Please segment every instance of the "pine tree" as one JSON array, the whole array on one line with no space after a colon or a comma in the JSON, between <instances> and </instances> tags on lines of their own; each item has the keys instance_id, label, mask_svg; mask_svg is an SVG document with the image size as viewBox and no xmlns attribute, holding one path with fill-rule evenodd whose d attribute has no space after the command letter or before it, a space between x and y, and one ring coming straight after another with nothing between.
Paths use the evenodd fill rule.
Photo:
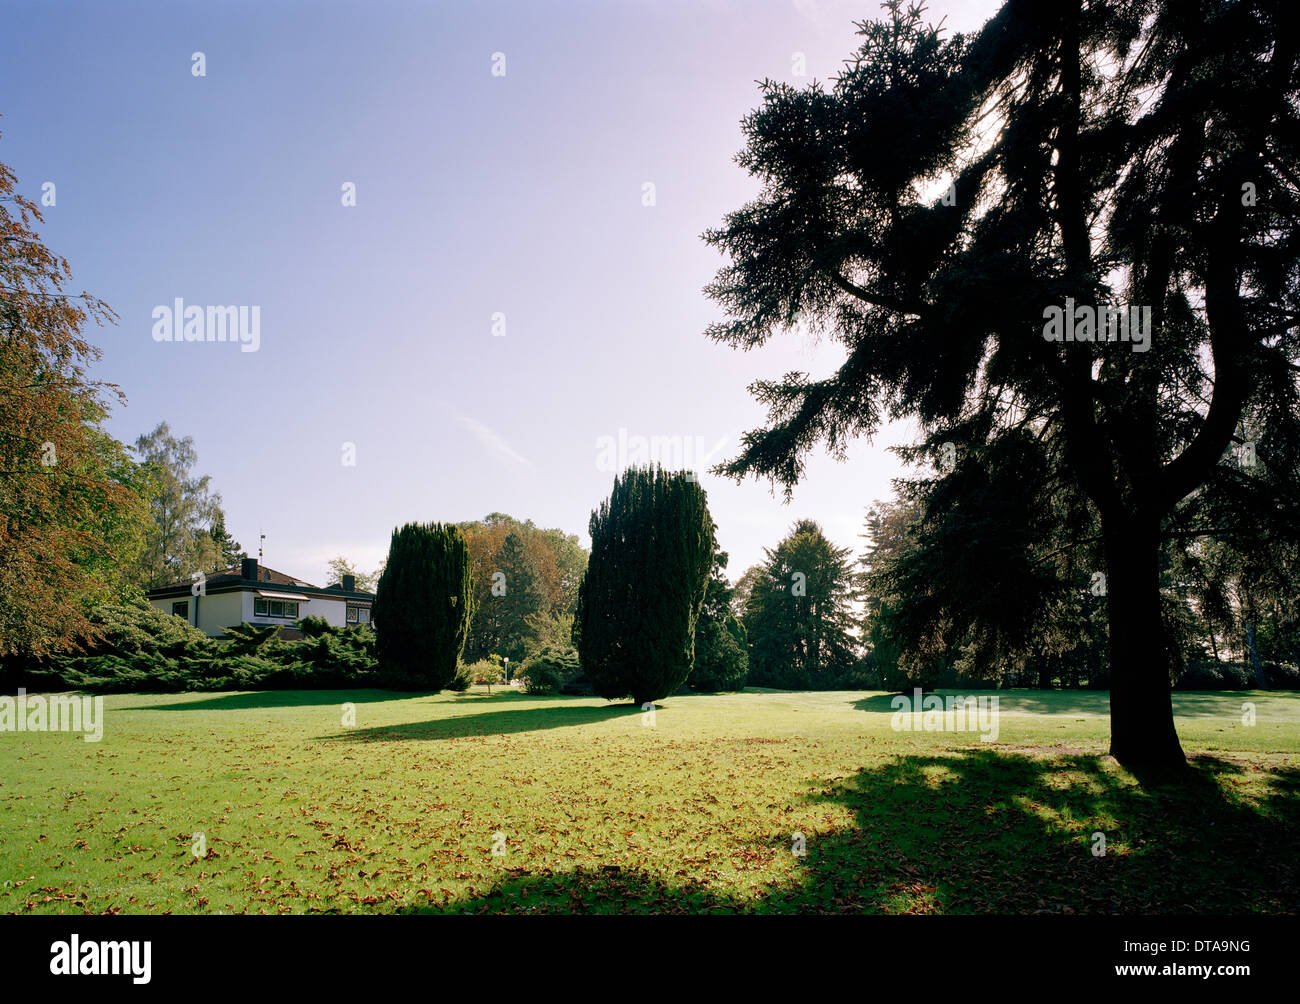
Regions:
<instances>
[{"instance_id":1,"label":"pine tree","mask_svg":"<svg viewBox=\"0 0 1300 1004\"><path fill-rule=\"evenodd\" d=\"M510 659L517 664L522 661L534 632L527 619L545 608L545 596L535 560L519 534L512 532L506 536L496 561L501 577L490 592L487 602L496 606L497 653Z\"/></svg>"},{"instance_id":2,"label":"pine tree","mask_svg":"<svg viewBox=\"0 0 1300 1004\"><path fill-rule=\"evenodd\" d=\"M224 569L238 565L244 553L242 547L227 530L225 522L225 515L223 509L218 505L209 534L216 553L216 560L213 569Z\"/></svg>"},{"instance_id":3,"label":"pine tree","mask_svg":"<svg viewBox=\"0 0 1300 1004\"><path fill-rule=\"evenodd\" d=\"M752 587L744 620L750 643L750 680L757 685L795 689L836 687L855 663L854 640L848 632L853 619L849 604L853 580L848 549L835 548L814 521L800 520L776 548L767 550L766 576Z\"/></svg>"},{"instance_id":4,"label":"pine tree","mask_svg":"<svg viewBox=\"0 0 1300 1004\"><path fill-rule=\"evenodd\" d=\"M408 524L394 531L385 568L377 584L373 618L377 635L376 654L384 683L393 689L438 691L447 688L454 678L473 613L473 577L466 541L457 527L438 524Z\"/></svg>"},{"instance_id":5,"label":"pine tree","mask_svg":"<svg viewBox=\"0 0 1300 1004\"><path fill-rule=\"evenodd\" d=\"M693 665L695 631L714 550L714 528L703 489L686 473L669 473L659 469L630 469L616 479L611 497L590 517L592 547L587 572L579 588L573 638L583 667L597 694L610 699L631 696L637 704L654 701L676 691L688 677Z\"/></svg>"}]
</instances>

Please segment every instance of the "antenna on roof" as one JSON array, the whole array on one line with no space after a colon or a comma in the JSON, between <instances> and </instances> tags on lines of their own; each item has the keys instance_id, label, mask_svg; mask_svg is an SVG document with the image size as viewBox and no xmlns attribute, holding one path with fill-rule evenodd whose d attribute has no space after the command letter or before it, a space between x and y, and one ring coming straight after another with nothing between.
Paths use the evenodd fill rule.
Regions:
<instances>
[{"instance_id":1,"label":"antenna on roof","mask_svg":"<svg viewBox=\"0 0 1300 1004\"><path fill-rule=\"evenodd\" d=\"M266 539L266 535L259 530L259 566L261 565L263 556L263 549L261 543L263 541Z\"/></svg>"}]
</instances>

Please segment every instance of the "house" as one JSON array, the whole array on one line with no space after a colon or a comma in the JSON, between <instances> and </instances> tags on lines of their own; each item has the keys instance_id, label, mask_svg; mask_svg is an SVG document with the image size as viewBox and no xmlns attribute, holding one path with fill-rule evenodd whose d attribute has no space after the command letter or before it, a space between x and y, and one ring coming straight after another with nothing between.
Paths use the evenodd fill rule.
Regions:
<instances>
[{"instance_id":1,"label":"house","mask_svg":"<svg viewBox=\"0 0 1300 1004\"><path fill-rule=\"evenodd\" d=\"M157 609L179 616L212 637L222 637L225 628L243 623L262 626L277 625L286 637L302 637L293 624L304 616L320 616L334 626L352 626L369 623L375 594L355 589L355 577L346 574L340 583L322 588L258 564L257 559L245 558L238 567L206 575L200 587L197 581L184 581L147 591L147 600Z\"/></svg>"}]
</instances>

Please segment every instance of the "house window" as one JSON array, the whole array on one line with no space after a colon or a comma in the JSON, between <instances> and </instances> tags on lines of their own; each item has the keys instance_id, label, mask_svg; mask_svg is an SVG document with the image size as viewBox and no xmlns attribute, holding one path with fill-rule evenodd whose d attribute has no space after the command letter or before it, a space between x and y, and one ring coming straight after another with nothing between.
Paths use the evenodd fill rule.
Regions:
<instances>
[{"instance_id":1,"label":"house window","mask_svg":"<svg viewBox=\"0 0 1300 1004\"><path fill-rule=\"evenodd\" d=\"M295 619L299 618L299 601L270 600L263 598L255 598L254 605L254 616L274 618Z\"/></svg>"},{"instance_id":2,"label":"house window","mask_svg":"<svg viewBox=\"0 0 1300 1004\"><path fill-rule=\"evenodd\" d=\"M364 606L348 605L346 613L346 622L349 624L365 624L370 622L370 609Z\"/></svg>"},{"instance_id":3,"label":"house window","mask_svg":"<svg viewBox=\"0 0 1300 1004\"><path fill-rule=\"evenodd\" d=\"M189 607L188 601L180 601L178 602L173 602L171 610L172 614L187 620L189 619L188 607Z\"/></svg>"}]
</instances>

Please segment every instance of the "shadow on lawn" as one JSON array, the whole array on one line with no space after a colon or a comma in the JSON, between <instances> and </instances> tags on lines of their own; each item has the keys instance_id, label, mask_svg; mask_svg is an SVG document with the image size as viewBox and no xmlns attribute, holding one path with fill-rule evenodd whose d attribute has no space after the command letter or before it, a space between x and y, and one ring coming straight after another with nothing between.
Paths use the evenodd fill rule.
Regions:
<instances>
[{"instance_id":1,"label":"shadow on lawn","mask_svg":"<svg viewBox=\"0 0 1300 1004\"><path fill-rule=\"evenodd\" d=\"M848 806L856 825L825 836L807 835L807 852L791 885L768 888L762 901L744 903L717 893L683 870L673 882L658 874L633 869L515 872L482 896L412 909L407 912L834 913L879 912L1145 914L1282 913L1300 910L1300 879L1292 849L1300 832L1300 770L1278 769L1258 808L1237 798L1241 768L1224 760L1200 756L1183 784L1140 786L1132 776L1091 757L1038 758L980 750L949 755L908 756L810 793L810 801ZM790 854L790 834L772 833L735 851ZM1107 854L1093 856L1094 832L1106 834Z\"/></svg>"},{"instance_id":2,"label":"shadow on lawn","mask_svg":"<svg viewBox=\"0 0 1300 1004\"><path fill-rule=\"evenodd\" d=\"M549 703L537 707L537 698L517 698L530 704L525 708L510 708L507 703L516 695L461 695L466 707L472 710L468 713L421 722L409 722L371 728L359 728L318 738L325 741L366 743L378 741L439 740L476 736L501 735L594 724L622 717L641 716L640 707L627 704L596 706L557 705ZM495 705L482 710L475 707L479 703Z\"/></svg>"},{"instance_id":3,"label":"shadow on lawn","mask_svg":"<svg viewBox=\"0 0 1300 1004\"><path fill-rule=\"evenodd\" d=\"M1047 691L1009 688L1007 689L966 691L947 689L932 692L941 697L957 696L998 697L1000 711L1047 715L1087 714L1092 715L1109 715L1109 691L1075 690ZM1221 691L1211 692L1175 691L1172 696L1175 717L1235 720L1241 716L1241 703L1274 696L1273 692L1257 691ZM894 700L899 694L881 694L854 700L854 707L866 712L893 714L895 710ZM910 690L905 696L912 697Z\"/></svg>"},{"instance_id":4,"label":"shadow on lawn","mask_svg":"<svg viewBox=\"0 0 1300 1004\"><path fill-rule=\"evenodd\" d=\"M222 710L239 710L337 705L347 702L358 704L380 702L415 697L433 697L432 693L423 694L372 689L343 690L280 690L248 692L209 697L198 700L184 700L187 694L158 695L174 699L169 703L141 706L130 710L187 711Z\"/></svg>"}]
</instances>

